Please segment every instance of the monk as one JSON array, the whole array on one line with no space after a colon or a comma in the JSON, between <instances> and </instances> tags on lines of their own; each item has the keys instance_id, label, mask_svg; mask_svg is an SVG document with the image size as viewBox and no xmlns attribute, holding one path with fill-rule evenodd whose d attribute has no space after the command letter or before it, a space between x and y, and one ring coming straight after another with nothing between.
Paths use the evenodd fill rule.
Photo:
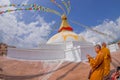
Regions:
<instances>
[{"instance_id":1,"label":"monk","mask_svg":"<svg viewBox=\"0 0 120 80\"><path fill-rule=\"evenodd\" d=\"M110 50L106 47L106 43L104 41L102 44L102 51L104 54L104 65L105 63L104 67L105 65L104 70L104 76L107 77L105 76L109 75L110 71L110 65L111 59Z\"/></svg>"},{"instance_id":2,"label":"monk","mask_svg":"<svg viewBox=\"0 0 120 80\"><path fill-rule=\"evenodd\" d=\"M89 78L91 80L103 80L104 72L104 55L101 51L101 46L100 45L96 45L95 48L95 50L97 54L94 60L94 58L93 58L89 55L87 55L87 57L89 61L91 68Z\"/></svg>"}]
</instances>

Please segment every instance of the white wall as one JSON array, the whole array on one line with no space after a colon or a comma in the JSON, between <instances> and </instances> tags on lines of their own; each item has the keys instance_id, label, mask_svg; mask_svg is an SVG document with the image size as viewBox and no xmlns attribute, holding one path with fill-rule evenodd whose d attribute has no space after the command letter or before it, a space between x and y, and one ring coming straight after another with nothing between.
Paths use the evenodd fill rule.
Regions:
<instances>
[{"instance_id":1,"label":"white wall","mask_svg":"<svg viewBox=\"0 0 120 80\"><path fill-rule=\"evenodd\" d=\"M92 43L87 42L83 42L73 41L74 42L70 42L66 43L66 51L65 49L66 59L68 61L72 61L77 62L87 60L86 55L89 54L94 57L95 55L94 47Z\"/></svg>"},{"instance_id":2,"label":"white wall","mask_svg":"<svg viewBox=\"0 0 120 80\"><path fill-rule=\"evenodd\" d=\"M118 45L116 44L112 44L107 47L110 49L110 52L116 52L118 49Z\"/></svg>"},{"instance_id":3,"label":"white wall","mask_svg":"<svg viewBox=\"0 0 120 80\"><path fill-rule=\"evenodd\" d=\"M51 60L60 59L64 59L65 58L64 49L64 45L46 45L46 44L42 46L38 49L27 49L13 48L8 48L8 51L7 56L11 58L19 59L26 60Z\"/></svg>"},{"instance_id":4,"label":"white wall","mask_svg":"<svg viewBox=\"0 0 120 80\"><path fill-rule=\"evenodd\" d=\"M93 44L87 42L83 42L74 41L70 42L55 44L41 44L39 48L37 49L28 49L12 48L8 48L8 51L7 56L11 58L24 60L52 60L63 59L67 61L69 61L78 62L83 61L87 59L86 56L86 54L90 54L91 56L95 56L94 47L93 49Z\"/></svg>"}]
</instances>

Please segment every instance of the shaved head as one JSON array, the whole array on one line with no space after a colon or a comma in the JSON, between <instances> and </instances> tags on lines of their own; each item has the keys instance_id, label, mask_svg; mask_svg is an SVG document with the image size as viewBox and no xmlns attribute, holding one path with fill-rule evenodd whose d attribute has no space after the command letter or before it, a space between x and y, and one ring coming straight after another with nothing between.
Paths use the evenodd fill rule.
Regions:
<instances>
[{"instance_id":1,"label":"shaved head","mask_svg":"<svg viewBox=\"0 0 120 80\"><path fill-rule=\"evenodd\" d=\"M98 43L96 46L95 44L95 50L97 54L101 49L101 47Z\"/></svg>"},{"instance_id":2,"label":"shaved head","mask_svg":"<svg viewBox=\"0 0 120 80\"><path fill-rule=\"evenodd\" d=\"M94 46L97 47L95 48L101 49L101 46L98 44Z\"/></svg>"},{"instance_id":3,"label":"shaved head","mask_svg":"<svg viewBox=\"0 0 120 80\"><path fill-rule=\"evenodd\" d=\"M106 43L104 41L102 44L103 47L106 47Z\"/></svg>"}]
</instances>

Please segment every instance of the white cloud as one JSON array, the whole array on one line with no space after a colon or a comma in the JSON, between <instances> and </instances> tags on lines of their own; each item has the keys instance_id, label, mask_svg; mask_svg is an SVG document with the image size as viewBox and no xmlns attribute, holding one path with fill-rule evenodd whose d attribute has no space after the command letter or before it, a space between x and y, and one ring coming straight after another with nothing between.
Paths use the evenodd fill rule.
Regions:
<instances>
[{"instance_id":1,"label":"white cloud","mask_svg":"<svg viewBox=\"0 0 120 80\"><path fill-rule=\"evenodd\" d=\"M18 21L18 15L17 17L14 13L10 14L12 13L6 13L2 15L0 15L0 23L1 21L0 28L0 42L4 42L10 45L14 45L18 47L22 47L26 48L35 47L39 45L39 43L46 42L46 38L44 38L48 36L50 31L51 31L51 27L50 26L54 24L54 22L48 23L45 21L43 17L39 16L38 17L36 20L36 21L29 23L31 24L26 24L26 23L22 21ZM5 4L10 4L10 1L8 0L2 0L1 2L0 0L0 4L4 3ZM22 13L21 11L20 13Z\"/></svg>"},{"instance_id":2,"label":"white cloud","mask_svg":"<svg viewBox=\"0 0 120 80\"><path fill-rule=\"evenodd\" d=\"M23 4L27 4L29 1L30 0L25 0L21 3Z\"/></svg>"},{"instance_id":3,"label":"white cloud","mask_svg":"<svg viewBox=\"0 0 120 80\"><path fill-rule=\"evenodd\" d=\"M105 33L114 37L114 39L107 36L104 36L92 31L88 30L87 30L83 32L79 34L82 35L83 35L87 41L95 43L99 43L103 42L103 41L108 43L109 42L116 41L114 40L119 40L120 38L119 34L120 36L120 17L115 21L105 20L103 23L96 26L95 25L93 29L97 30L101 32Z\"/></svg>"},{"instance_id":4,"label":"white cloud","mask_svg":"<svg viewBox=\"0 0 120 80\"><path fill-rule=\"evenodd\" d=\"M9 6L10 2L10 0L1 0L0 3L1 6L5 6L6 4L6 7L4 7L0 8L0 11L13 10L15 9L15 7L11 7ZM13 11L12 13L14 13Z\"/></svg>"},{"instance_id":5,"label":"white cloud","mask_svg":"<svg viewBox=\"0 0 120 80\"><path fill-rule=\"evenodd\" d=\"M0 5L6 5L10 4L10 0L0 0Z\"/></svg>"}]
</instances>

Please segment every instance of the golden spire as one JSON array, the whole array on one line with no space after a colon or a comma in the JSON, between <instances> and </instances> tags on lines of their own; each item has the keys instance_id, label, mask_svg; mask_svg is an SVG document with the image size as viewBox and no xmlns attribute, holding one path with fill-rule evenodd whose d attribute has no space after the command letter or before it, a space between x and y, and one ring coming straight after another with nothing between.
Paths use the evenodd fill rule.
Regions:
<instances>
[{"instance_id":1,"label":"golden spire","mask_svg":"<svg viewBox=\"0 0 120 80\"><path fill-rule=\"evenodd\" d=\"M69 24L67 21L67 19L66 15L63 14L61 17L62 20L61 25L58 31L58 32L65 31L73 31L73 29Z\"/></svg>"}]
</instances>

